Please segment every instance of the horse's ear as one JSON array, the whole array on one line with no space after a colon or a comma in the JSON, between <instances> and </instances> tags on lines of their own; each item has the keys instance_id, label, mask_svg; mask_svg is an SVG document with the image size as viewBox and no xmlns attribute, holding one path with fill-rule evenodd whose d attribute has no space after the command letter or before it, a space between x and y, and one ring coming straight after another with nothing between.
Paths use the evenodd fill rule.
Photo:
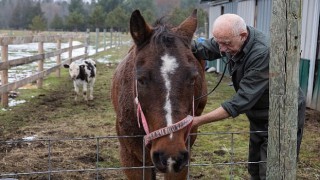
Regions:
<instances>
[{"instance_id":1,"label":"horse's ear","mask_svg":"<svg viewBox=\"0 0 320 180\"><path fill-rule=\"evenodd\" d=\"M151 36L152 32L152 28L146 23L139 10L135 10L132 14L130 20L130 32L133 39L136 45L139 46L145 42Z\"/></svg>"},{"instance_id":2,"label":"horse's ear","mask_svg":"<svg viewBox=\"0 0 320 180\"><path fill-rule=\"evenodd\" d=\"M197 25L197 9L194 9L191 15L181 23L181 24L177 27L173 29L182 35L190 38L190 42L192 40L194 32L196 31Z\"/></svg>"}]
</instances>

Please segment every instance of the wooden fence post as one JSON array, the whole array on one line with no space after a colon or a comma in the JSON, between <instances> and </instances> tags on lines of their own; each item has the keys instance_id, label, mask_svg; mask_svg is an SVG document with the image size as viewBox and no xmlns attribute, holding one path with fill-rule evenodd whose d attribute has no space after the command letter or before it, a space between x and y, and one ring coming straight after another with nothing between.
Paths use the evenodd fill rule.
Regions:
<instances>
[{"instance_id":1,"label":"wooden fence post","mask_svg":"<svg viewBox=\"0 0 320 180\"><path fill-rule=\"evenodd\" d=\"M104 52L106 49L106 29L103 29L103 38L104 42L103 40L104 46Z\"/></svg>"},{"instance_id":2,"label":"wooden fence post","mask_svg":"<svg viewBox=\"0 0 320 180\"><path fill-rule=\"evenodd\" d=\"M273 0L273 5L270 32L271 36L270 61L270 91L269 95L270 99L269 122L269 126L267 171L267 179L272 180L295 180L297 164L296 160L297 154L297 133L298 111L299 68L300 56L301 5L301 0Z\"/></svg>"},{"instance_id":3,"label":"wooden fence post","mask_svg":"<svg viewBox=\"0 0 320 180\"><path fill-rule=\"evenodd\" d=\"M120 31L119 32L118 38L119 40L119 46L123 45L122 44L122 38L121 40L122 35Z\"/></svg>"},{"instance_id":4,"label":"wooden fence post","mask_svg":"<svg viewBox=\"0 0 320 180\"><path fill-rule=\"evenodd\" d=\"M60 50L61 48L61 39L59 39L61 38L57 39L57 45L56 43L57 50ZM61 64L61 54L58 54L56 58L56 62L57 64ZM61 69L60 68L56 70L56 75L57 77L61 77Z\"/></svg>"},{"instance_id":5,"label":"wooden fence post","mask_svg":"<svg viewBox=\"0 0 320 180\"><path fill-rule=\"evenodd\" d=\"M73 51L72 43L73 39L71 37L69 40L69 51L68 51L69 65L72 61L71 57L72 59L72 49Z\"/></svg>"},{"instance_id":6,"label":"wooden fence post","mask_svg":"<svg viewBox=\"0 0 320 180\"><path fill-rule=\"evenodd\" d=\"M38 72L40 72L44 70L43 66L44 64L44 59L42 59L38 61ZM43 54L44 52L43 42L39 42L38 45L38 52L39 54ZM39 78L37 81L37 88L42 88L43 84L43 78Z\"/></svg>"},{"instance_id":7,"label":"wooden fence post","mask_svg":"<svg viewBox=\"0 0 320 180\"><path fill-rule=\"evenodd\" d=\"M85 52L87 58L88 55L88 50L90 42L90 29L88 28L86 32L85 39Z\"/></svg>"},{"instance_id":8,"label":"wooden fence post","mask_svg":"<svg viewBox=\"0 0 320 180\"><path fill-rule=\"evenodd\" d=\"M8 45L4 45L2 46L1 47L1 56L2 62L4 62L8 61ZM8 83L8 69L4 70L2 70L1 77L1 85L4 85ZM1 103L3 107L8 107L8 93L2 93L1 98Z\"/></svg>"},{"instance_id":9,"label":"wooden fence post","mask_svg":"<svg viewBox=\"0 0 320 180\"><path fill-rule=\"evenodd\" d=\"M99 43L98 39L99 41L99 28L96 28L96 38L95 42L96 40L95 44L96 42L95 48L96 46L96 53L98 53Z\"/></svg>"},{"instance_id":10,"label":"wooden fence post","mask_svg":"<svg viewBox=\"0 0 320 180\"><path fill-rule=\"evenodd\" d=\"M110 48L112 48L113 42L113 28L110 28Z\"/></svg>"}]
</instances>

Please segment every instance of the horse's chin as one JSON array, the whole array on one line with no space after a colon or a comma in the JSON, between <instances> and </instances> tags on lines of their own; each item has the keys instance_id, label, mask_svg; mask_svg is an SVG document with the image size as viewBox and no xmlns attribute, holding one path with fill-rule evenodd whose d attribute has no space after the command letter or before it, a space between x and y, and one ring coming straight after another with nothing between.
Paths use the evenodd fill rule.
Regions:
<instances>
[{"instance_id":1,"label":"horse's chin","mask_svg":"<svg viewBox=\"0 0 320 180\"><path fill-rule=\"evenodd\" d=\"M157 171L161 172L162 173L167 173L167 167L160 167L156 166Z\"/></svg>"},{"instance_id":2,"label":"horse's chin","mask_svg":"<svg viewBox=\"0 0 320 180\"><path fill-rule=\"evenodd\" d=\"M171 166L156 166L158 165L155 166L157 170L158 171L162 173L177 173L181 171L183 170L181 169L183 169L187 166L179 166L175 165Z\"/></svg>"},{"instance_id":3,"label":"horse's chin","mask_svg":"<svg viewBox=\"0 0 320 180\"><path fill-rule=\"evenodd\" d=\"M157 171L158 171L162 173L176 173L180 172L183 168L179 167L176 169L175 169L171 167L156 167Z\"/></svg>"}]
</instances>

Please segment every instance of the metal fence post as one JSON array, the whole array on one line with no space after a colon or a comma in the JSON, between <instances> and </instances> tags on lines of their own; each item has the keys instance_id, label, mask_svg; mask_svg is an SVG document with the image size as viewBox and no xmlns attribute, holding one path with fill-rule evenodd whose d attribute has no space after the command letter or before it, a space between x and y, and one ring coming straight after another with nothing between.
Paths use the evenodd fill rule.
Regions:
<instances>
[{"instance_id":1,"label":"metal fence post","mask_svg":"<svg viewBox=\"0 0 320 180\"><path fill-rule=\"evenodd\" d=\"M98 180L99 178L99 158L100 146L99 148L100 145L99 138L100 137L96 138L96 148L97 146L96 151L96 179Z\"/></svg>"}]
</instances>

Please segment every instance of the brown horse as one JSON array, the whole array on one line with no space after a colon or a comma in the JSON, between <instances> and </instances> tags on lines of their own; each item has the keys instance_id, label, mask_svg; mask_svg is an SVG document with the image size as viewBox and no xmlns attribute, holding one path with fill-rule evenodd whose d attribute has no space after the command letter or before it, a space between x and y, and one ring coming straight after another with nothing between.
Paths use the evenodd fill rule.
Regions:
<instances>
[{"instance_id":1,"label":"brown horse","mask_svg":"<svg viewBox=\"0 0 320 180\"><path fill-rule=\"evenodd\" d=\"M199 62L193 55L191 49L191 42L197 26L196 10L184 21L178 27L171 27L159 20L153 27L147 24L138 10L132 13L130 21L130 31L134 44L126 56L118 66L113 77L112 92L112 98L117 117L116 124L116 128L120 143L120 155L122 166L136 168L125 168L124 172L129 179L136 180L140 179L144 176L145 179L155 179L155 174L156 170L164 173L165 179L186 179L188 170L187 166L190 154L187 147L186 139L190 130L192 119L192 115L201 115L206 103L206 98L202 98L198 101L196 98L207 92L207 88L204 75L204 61ZM190 141L192 145L196 137L192 136ZM191 129L191 133L195 133L198 129ZM142 155L145 149L145 157Z\"/></svg>"}]
</instances>

